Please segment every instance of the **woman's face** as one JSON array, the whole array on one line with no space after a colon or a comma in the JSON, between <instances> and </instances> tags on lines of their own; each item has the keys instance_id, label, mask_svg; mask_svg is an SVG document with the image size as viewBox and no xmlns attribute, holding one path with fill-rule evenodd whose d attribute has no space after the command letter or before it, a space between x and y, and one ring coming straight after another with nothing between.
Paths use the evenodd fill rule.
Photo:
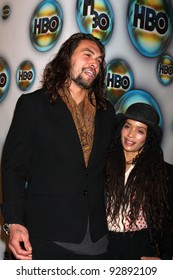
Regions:
<instances>
[{"instance_id":1,"label":"woman's face","mask_svg":"<svg viewBox=\"0 0 173 280\"><path fill-rule=\"evenodd\" d=\"M146 140L147 134L147 125L143 123L134 120L128 119L125 122L121 131L121 140L124 151L127 152L133 153L133 156L136 156L141 149L144 145Z\"/></svg>"}]
</instances>

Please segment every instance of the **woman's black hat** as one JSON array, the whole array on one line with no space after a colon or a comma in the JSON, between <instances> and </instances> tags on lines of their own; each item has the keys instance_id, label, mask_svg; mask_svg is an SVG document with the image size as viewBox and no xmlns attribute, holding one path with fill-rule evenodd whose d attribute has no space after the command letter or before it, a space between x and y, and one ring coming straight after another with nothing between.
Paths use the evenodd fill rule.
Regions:
<instances>
[{"instance_id":1,"label":"woman's black hat","mask_svg":"<svg viewBox=\"0 0 173 280\"><path fill-rule=\"evenodd\" d=\"M151 105L144 103L143 103L137 102L139 103L134 103L128 107L125 113L118 113L117 116L117 121L122 121L126 119L131 119L145 124L152 129L159 141L160 143L162 136L162 130L160 126L159 125L160 118L158 113L155 108Z\"/></svg>"}]
</instances>

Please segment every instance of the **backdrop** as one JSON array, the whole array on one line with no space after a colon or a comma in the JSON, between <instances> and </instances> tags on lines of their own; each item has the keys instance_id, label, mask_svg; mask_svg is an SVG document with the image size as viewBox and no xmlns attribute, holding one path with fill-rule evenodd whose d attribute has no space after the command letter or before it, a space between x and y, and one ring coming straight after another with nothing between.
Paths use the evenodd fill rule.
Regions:
<instances>
[{"instance_id":1,"label":"backdrop","mask_svg":"<svg viewBox=\"0 0 173 280\"><path fill-rule=\"evenodd\" d=\"M3 144L11 122L16 102L20 95L33 91L40 87L40 81L44 67L54 56L63 42L73 33L80 32L90 33L100 38L106 48L106 61L107 65L106 80L108 97L115 107L116 111L125 110L129 104L139 100L153 104L159 112L161 118L160 125L164 130L162 145L166 161L173 164L173 151L172 147L173 139L173 82L173 41L172 37L173 19L173 0L123 0L119 1L115 0L106 1L102 0L60 0L56 1L52 0L14 0L0 0L0 157L2 153ZM9 259L6 253L6 238L2 230L2 215L0 221L1 238L0 243L0 259ZM0 195L0 201L2 201L2 195Z\"/></svg>"}]
</instances>

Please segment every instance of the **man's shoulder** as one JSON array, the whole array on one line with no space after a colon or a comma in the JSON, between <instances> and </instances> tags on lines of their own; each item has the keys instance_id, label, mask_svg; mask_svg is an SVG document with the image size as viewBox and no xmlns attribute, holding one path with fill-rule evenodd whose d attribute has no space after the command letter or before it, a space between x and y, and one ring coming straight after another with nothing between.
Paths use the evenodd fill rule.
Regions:
<instances>
[{"instance_id":1,"label":"man's shoulder","mask_svg":"<svg viewBox=\"0 0 173 280\"><path fill-rule=\"evenodd\" d=\"M31 108L35 108L36 110L35 105L36 107L39 103L40 104L44 103L46 99L45 90L44 88L39 88L41 89L38 89L32 92L28 93L22 94L17 101L16 107L21 107L25 106L23 107L29 106Z\"/></svg>"},{"instance_id":2,"label":"man's shoulder","mask_svg":"<svg viewBox=\"0 0 173 280\"><path fill-rule=\"evenodd\" d=\"M112 103L107 99L105 101L108 108L114 109L114 107Z\"/></svg>"},{"instance_id":3,"label":"man's shoulder","mask_svg":"<svg viewBox=\"0 0 173 280\"><path fill-rule=\"evenodd\" d=\"M19 99L32 100L41 99L45 98L45 89L43 88L39 88L41 89L38 89L32 92L24 94L21 95Z\"/></svg>"},{"instance_id":4,"label":"man's shoulder","mask_svg":"<svg viewBox=\"0 0 173 280\"><path fill-rule=\"evenodd\" d=\"M99 110L103 112L110 112L108 113L112 112L110 113L115 114L115 110L113 105L109 100L105 99L104 101L105 103L105 107L100 109Z\"/></svg>"},{"instance_id":5,"label":"man's shoulder","mask_svg":"<svg viewBox=\"0 0 173 280\"><path fill-rule=\"evenodd\" d=\"M115 121L116 117L116 114L115 109L113 105L110 101L106 100L107 106L107 110L109 113L109 114L114 121Z\"/></svg>"}]
</instances>

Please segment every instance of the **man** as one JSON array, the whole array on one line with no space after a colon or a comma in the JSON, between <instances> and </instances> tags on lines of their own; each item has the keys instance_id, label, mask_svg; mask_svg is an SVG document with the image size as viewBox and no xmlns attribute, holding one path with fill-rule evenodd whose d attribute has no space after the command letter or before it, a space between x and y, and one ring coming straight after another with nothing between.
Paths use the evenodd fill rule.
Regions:
<instances>
[{"instance_id":1,"label":"man","mask_svg":"<svg viewBox=\"0 0 173 280\"><path fill-rule=\"evenodd\" d=\"M107 257L107 230L105 213L104 192L105 171L107 152L113 135L115 120L114 108L105 98L106 93L104 85L105 77L105 49L98 39L89 34L78 33L73 35L64 43L55 57L45 68L43 75L43 87L33 93L22 95L17 102L14 116L4 147L2 159L3 194L3 205L2 209L5 221L4 229L9 232L9 247L16 259L103 259Z\"/></svg>"}]
</instances>

